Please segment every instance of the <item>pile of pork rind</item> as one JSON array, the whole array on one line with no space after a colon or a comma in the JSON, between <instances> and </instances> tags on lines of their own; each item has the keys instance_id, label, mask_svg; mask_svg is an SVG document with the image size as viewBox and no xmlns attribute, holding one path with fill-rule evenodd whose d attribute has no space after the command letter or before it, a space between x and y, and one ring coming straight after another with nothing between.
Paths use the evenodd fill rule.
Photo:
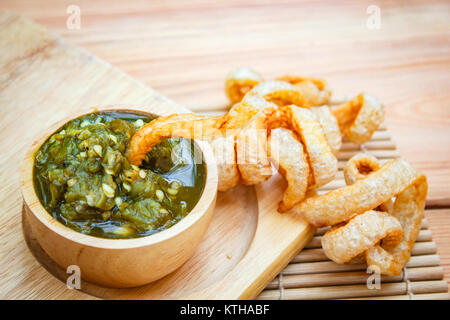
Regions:
<instances>
[{"instance_id":1,"label":"pile of pork rind","mask_svg":"<svg viewBox=\"0 0 450 320\"><path fill-rule=\"evenodd\" d=\"M321 239L325 254L336 263L360 263L366 261L367 265L378 268L381 273L389 275L399 275L408 261L422 224L427 188L426 176L416 172L408 163L401 159L395 159L381 165L379 161L368 153L357 154L345 164L344 173L347 186L321 195L316 195L315 190L333 180L338 170L337 155L341 147L343 135L351 142L361 145L370 140L374 132L384 120L384 106L377 98L364 92L347 101L338 101L332 98L332 93L324 79L309 78L289 75L273 80L265 80L257 73L245 67L231 71L226 79L225 90L232 106L225 115L212 117L193 114L176 114L159 118L142 127L131 139L127 152L129 162L139 166L150 149L164 139L174 136L207 140L211 146L217 162L219 179L218 191L226 191L240 183L254 185L262 183L271 177L275 167L286 180L287 186L277 210L291 214L300 214L315 227L332 226Z\"/></svg>"}]
</instances>

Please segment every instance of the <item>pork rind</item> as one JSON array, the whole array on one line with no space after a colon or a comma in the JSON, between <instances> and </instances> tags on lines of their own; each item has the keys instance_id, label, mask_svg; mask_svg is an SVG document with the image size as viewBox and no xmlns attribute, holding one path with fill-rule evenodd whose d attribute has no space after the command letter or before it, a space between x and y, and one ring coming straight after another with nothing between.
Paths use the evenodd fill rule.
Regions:
<instances>
[{"instance_id":1,"label":"pork rind","mask_svg":"<svg viewBox=\"0 0 450 320\"><path fill-rule=\"evenodd\" d=\"M352 263L364 259L369 266L376 267L382 274L391 275L400 275L405 264L409 261L413 246L418 236L423 218L427 188L426 176L416 173L411 182L399 193L392 192L393 197L377 205L377 210L384 210L383 214L387 215L398 222L403 233L403 237L396 237L391 235L383 237L376 241L368 242L367 239L373 239L374 236L386 233L389 228L385 225L377 224L366 217L368 212L378 212L382 215L382 211L368 211L354 217L344 226L338 225L334 227L324 235L322 242L325 254L334 261L340 263ZM348 184L353 184L370 179L378 172L385 169L385 166L381 167L377 159L367 154L361 153L351 158L344 167L344 176ZM366 224L370 224L375 230L362 228Z\"/></svg>"},{"instance_id":2,"label":"pork rind","mask_svg":"<svg viewBox=\"0 0 450 320\"><path fill-rule=\"evenodd\" d=\"M216 160L217 167L218 173L218 191L224 192L236 186L239 182L240 177L238 169L236 162L235 141L235 134L229 134L227 135L221 136L214 138L208 139L208 143L209 142Z\"/></svg>"},{"instance_id":3,"label":"pork rind","mask_svg":"<svg viewBox=\"0 0 450 320\"><path fill-rule=\"evenodd\" d=\"M390 199L379 206L379 209L389 213L400 221L404 235L400 243L390 241L389 239L384 239L381 244L378 244L368 249L364 255L368 265L377 266L381 273L389 275L399 275L410 257L413 246L418 236L423 217L427 188L427 184L425 176L421 175L417 175L414 183L397 195L394 200ZM378 170L381 166L376 158L368 154L360 153L351 158L346 164L344 168L344 174L347 184L351 184L360 179L364 179L370 173Z\"/></svg>"},{"instance_id":4,"label":"pork rind","mask_svg":"<svg viewBox=\"0 0 450 320\"><path fill-rule=\"evenodd\" d=\"M280 211L285 211L304 199L306 191L320 186L332 180L337 171L337 160L328 142L326 132L332 137L331 130L325 131L324 127L331 116L325 110L317 112L324 115L322 121L311 110L293 105L279 107L252 90L245 95L241 102L234 105L228 113L220 117L207 117L190 114L182 114L159 118L142 127L132 138L128 147L128 159L133 164L139 165L147 152L163 139L175 136L186 138L205 139L211 143L218 165L220 191L225 191L235 186L238 180L247 185L253 185L261 183L268 179L273 173L270 156L288 182L288 187L279 208ZM281 139L280 144L269 148L269 137L272 130L276 130L270 140L273 145L274 139Z\"/></svg>"},{"instance_id":5,"label":"pork rind","mask_svg":"<svg viewBox=\"0 0 450 320\"><path fill-rule=\"evenodd\" d=\"M325 184L331 181L337 173L337 159L334 155L332 150L328 143L323 129L318 119L313 112L307 109L297 107L292 105L284 108L284 109L287 114L286 118L291 119L289 124L294 130L300 138L303 143L307 155L309 160L311 173L313 178L309 188L316 188Z\"/></svg>"},{"instance_id":6,"label":"pork rind","mask_svg":"<svg viewBox=\"0 0 450 320\"><path fill-rule=\"evenodd\" d=\"M358 180L364 179L368 175L373 172L377 171L381 166L378 160L373 156L367 153L358 153L348 160L343 169L344 177L347 185L350 185L354 183ZM393 200L389 199L378 207L378 209L385 212L392 213L393 211Z\"/></svg>"},{"instance_id":7,"label":"pork rind","mask_svg":"<svg viewBox=\"0 0 450 320\"><path fill-rule=\"evenodd\" d=\"M266 180L271 176L270 163L268 156L267 133L271 130L282 127L291 130L295 135L291 136L289 147L284 140L284 147L289 148L281 154L275 155L275 151L282 152L276 147L271 150L271 157L279 164L283 163L282 167L293 169L293 159L289 159L287 153L290 147L295 148L296 154L300 154L299 141L302 145L309 166L308 183L308 189L319 187L327 183L333 179L337 171L337 160L327 142L324 131L317 118L312 111L292 105L276 108L266 108L258 115L254 117L247 127L239 132L236 148L238 164L242 182L246 184L256 184ZM299 203L304 197L293 198L289 197L290 201L281 203L280 209L285 210L291 207L293 203ZM285 174L285 177L295 177L290 174ZM288 179L288 184L295 181ZM302 174L298 179L304 179ZM286 140L288 135L283 135ZM299 168L304 166L299 164Z\"/></svg>"},{"instance_id":8,"label":"pork rind","mask_svg":"<svg viewBox=\"0 0 450 320\"><path fill-rule=\"evenodd\" d=\"M155 119L142 127L134 134L127 147L127 156L131 164L140 165L146 154L157 144L163 140L175 136L190 139L210 139L225 136L228 130L238 130L244 126L263 108L272 106L277 107L254 94L249 94L248 98L233 106L228 113L222 116L212 117L203 116L190 113L172 115Z\"/></svg>"},{"instance_id":9,"label":"pork rind","mask_svg":"<svg viewBox=\"0 0 450 320\"><path fill-rule=\"evenodd\" d=\"M342 135L339 128L336 118L332 114L328 106L322 106L320 107L311 108L311 110L317 117L323 129L328 143L333 153L333 154L337 155L342 145Z\"/></svg>"},{"instance_id":10,"label":"pork rind","mask_svg":"<svg viewBox=\"0 0 450 320\"><path fill-rule=\"evenodd\" d=\"M399 244L403 235L402 227L397 219L384 212L370 210L351 219L346 225L327 231L322 238L322 246L325 254L332 260L340 264L348 262L375 245L383 239L385 239L391 243Z\"/></svg>"},{"instance_id":11,"label":"pork rind","mask_svg":"<svg viewBox=\"0 0 450 320\"><path fill-rule=\"evenodd\" d=\"M272 91L274 95L281 95L284 97L267 97L269 101L272 99L280 105L294 104L300 106L317 106L326 104L331 96L331 91L328 87L326 81L322 79L290 75L286 75L276 79L275 81L265 81L270 84L261 89L257 89L258 93L264 96ZM264 81L260 74L249 68L238 68L233 70L226 76L225 87L226 94L232 104L240 102L244 96L256 86ZM280 86L281 81L295 86L297 92L301 92L302 100L294 99L285 96L287 94L279 90L285 90L286 85ZM274 91L274 87L277 87L277 91Z\"/></svg>"},{"instance_id":12,"label":"pork rind","mask_svg":"<svg viewBox=\"0 0 450 320\"><path fill-rule=\"evenodd\" d=\"M382 242L380 246L376 246L370 249L366 253L366 261L369 266L377 266L382 274L393 275L400 275L405 264L409 261L412 249L420 231L421 226L424 215L425 202L428 188L425 175L418 175L413 183L396 197L392 216L399 220L403 230L404 235L402 240L398 246L394 246L388 242Z\"/></svg>"},{"instance_id":13,"label":"pork rind","mask_svg":"<svg viewBox=\"0 0 450 320\"><path fill-rule=\"evenodd\" d=\"M345 180L347 185L351 185L357 181L365 178L371 173L377 171L381 166L378 160L373 156L367 153L358 153L350 159L346 163L343 170Z\"/></svg>"},{"instance_id":14,"label":"pork rind","mask_svg":"<svg viewBox=\"0 0 450 320\"><path fill-rule=\"evenodd\" d=\"M326 81L322 79L305 77L298 76L292 75L286 75L276 79L276 80L288 82L297 87L300 88L307 103L311 106L318 106L326 104L331 96L331 90L329 90L328 86Z\"/></svg>"},{"instance_id":15,"label":"pork rind","mask_svg":"<svg viewBox=\"0 0 450 320\"><path fill-rule=\"evenodd\" d=\"M233 106L228 113L220 117L207 117L188 114L173 115L159 118L142 127L130 141L128 157L131 163L138 165L148 151L163 139L173 136L188 138L206 139L211 143L218 165L220 191L225 191L235 186L239 180L244 184L251 185L262 183L272 176L273 172L270 157L289 184L278 208L282 213L304 199L306 191L324 185L333 179L337 171L337 160L328 142L326 132L332 137L333 133L324 129L331 115L325 110L319 108L317 113L310 110L293 105L279 107L275 104L263 98L254 91L249 91L241 102ZM269 136L272 147L268 148ZM315 114L322 115L322 120ZM275 139L279 141L274 145ZM269 134L274 130L274 135Z\"/></svg>"},{"instance_id":16,"label":"pork rind","mask_svg":"<svg viewBox=\"0 0 450 320\"><path fill-rule=\"evenodd\" d=\"M248 92L256 85L263 81L263 78L256 72L248 68L238 68L233 70L226 76L225 89L226 94L232 104L240 102L247 92Z\"/></svg>"},{"instance_id":17,"label":"pork rind","mask_svg":"<svg viewBox=\"0 0 450 320\"><path fill-rule=\"evenodd\" d=\"M304 96L303 92L300 88L289 83L282 81L272 80L262 82L254 87L252 91L258 94L263 97L267 100L281 106L291 105L292 104L301 107L307 107L309 106Z\"/></svg>"},{"instance_id":18,"label":"pork rind","mask_svg":"<svg viewBox=\"0 0 450 320\"><path fill-rule=\"evenodd\" d=\"M232 71L227 77L225 86L227 94L231 102L235 103L239 101L244 97L246 93L253 91L267 100L275 103L280 106L293 104L301 107L322 106L330 102L332 92L328 87L327 82L323 79L304 77L292 75L286 75L270 81L264 81L260 75L252 70L247 68L241 68ZM378 99L371 95L366 93L361 93L357 97L338 106L332 109L331 113L336 119L341 132L352 142L358 144L362 144L369 141L374 132L380 125L384 118L384 106ZM341 145L334 127L335 124L330 122L331 119L324 113L326 124L323 129L333 132L333 135L327 135L332 150L336 154Z\"/></svg>"},{"instance_id":19,"label":"pork rind","mask_svg":"<svg viewBox=\"0 0 450 320\"><path fill-rule=\"evenodd\" d=\"M282 200L279 205L279 211L282 212L286 211L291 208L305 197L306 192L308 188L308 183L310 175L309 163L303 145L292 131L284 128L278 128L271 131L269 142L269 155L275 165L280 173L286 179L288 186L284 192Z\"/></svg>"},{"instance_id":20,"label":"pork rind","mask_svg":"<svg viewBox=\"0 0 450 320\"><path fill-rule=\"evenodd\" d=\"M288 185L282 200L279 206L279 211L283 212L289 210L296 204L303 200L305 196L305 183L307 182L306 190L310 190L321 186L332 180L337 172L337 160L332 151L326 138L325 133L318 119L311 110L291 105L278 108L270 115L268 127L273 130L277 128L286 128L292 130L292 136L284 131L277 131L271 142L272 147L270 151L270 155L274 162L279 165L280 173L286 178ZM285 139L282 141L275 141L280 139Z\"/></svg>"},{"instance_id":21,"label":"pork rind","mask_svg":"<svg viewBox=\"0 0 450 320\"><path fill-rule=\"evenodd\" d=\"M417 174L415 170L405 161L401 159L394 159L385 164L377 171L370 174L365 178L357 181L353 184L345 187L334 190L322 195L309 198L294 207L291 211L302 215L315 227L321 227L334 225L349 220L355 216L364 212L375 208L404 190L416 180Z\"/></svg>"},{"instance_id":22,"label":"pork rind","mask_svg":"<svg viewBox=\"0 0 450 320\"><path fill-rule=\"evenodd\" d=\"M267 120L277 107L264 109L257 115L238 133L236 143L237 162L241 178L241 182L246 185L253 185L261 183L265 181L272 176L272 168L268 156L267 136L268 134L268 124Z\"/></svg>"},{"instance_id":23,"label":"pork rind","mask_svg":"<svg viewBox=\"0 0 450 320\"><path fill-rule=\"evenodd\" d=\"M371 95L366 93L361 93L355 98L331 110L334 116L335 116L341 130L350 141L358 144L362 144L370 140L374 132L381 124L384 118L384 106L378 99Z\"/></svg>"},{"instance_id":24,"label":"pork rind","mask_svg":"<svg viewBox=\"0 0 450 320\"><path fill-rule=\"evenodd\" d=\"M221 129L225 121L224 117L208 117L192 114L175 114L165 117L158 118L142 127L134 134L127 147L127 156L130 163L139 166L146 155L155 145L163 140L174 136L186 138L203 137L212 137L222 135Z\"/></svg>"}]
</instances>

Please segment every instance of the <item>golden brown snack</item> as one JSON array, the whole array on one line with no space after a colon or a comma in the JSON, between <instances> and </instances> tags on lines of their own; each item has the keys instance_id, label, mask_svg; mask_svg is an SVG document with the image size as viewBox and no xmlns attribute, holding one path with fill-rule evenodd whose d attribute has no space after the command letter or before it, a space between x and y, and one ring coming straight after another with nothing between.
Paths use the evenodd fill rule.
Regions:
<instances>
[{"instance_id":1,"label":"golden brown snack","mask_svg":"<svg viewBox=\"0 0 450 320\"><path fill-rule=\"evenodd\" d=\"M336 118L332 114L328 106L322 106L320 107L311 108L311 110L317 117L324 131L327 140L329 145L332 150L333 154L337 155L342 145L342 137Z\"/></svg>"},{"instance_id":2,"label":"golden brown snack","mask_svg":"<svg viewBox=\"0 0 450 320\"><path fill-rule=\"evenodd\" d=\"M380 268L381 273L389 275L399 275L405 264L409 261L412 249L420 231L421 226L424 213L425 202L428 188L425 175L418 175L411 185L397 196L394 203L393 216L399 220L402 227L404 235L402 240L398 246L396 246L389 242L383 241L381 246L376 246L370 249L366 253L366 259L369 266L374 265Z\"/></svg>"},{"instance_id":3,"label":"golden brown snack","mask_svg":"<svg viewBox=\"0 0 450 320\"><path fill-rule=\"evenodd\" d=\"M281 81L272 80L262 82L254 87L251 91L258 94L267 100L276 104L280 106L290 105L292 104L301 107L310 107L306 101L302 90L298 87L291 84L287 82Z\"/></svg>"},{"instance_id":4,"label":"golden brown snack","mask_svg":"<svg viewBox=\"0 0 450 320\"><path fill-rule=\"evenodd\" d=\"M239 177L240 179L238 168L236 163L235 140L235 135L228 133L225 135L214 138L208 139L208 143L209 142L216 160L217 167L218 173L218 191L224 192L236 186L239 182Z\"/></svg>"},{"instance_id":5,"label":"golden brown snack","mask_svg":"<svg viewBox=\"0 0 450 320\"><path fill-rule=\"evenodd\" d=\"M331 90L328 89L327 82L323 79L303 77L292 75L286 75L276 79L276 80L288 82L295 86L300 88L307 103L311 106L316 106L323 105L327 103L331 95Z\"/></svg>"},{"instance_id":6,"label":"golden brown snack","mask_svg":"<svg viewBox=\"0 0 450 320\"><path fill-rule=\"evenodd\" d=\"M357 181L353 184L339 189L334 190L322 195L309 198L294 207L291 211L295 213L303 215L310 223L316 227L330 226L350 219L359 214L377 207L402 191L410 185L416 180L417 173L408 163L401 159L394 159L385 164L377 171L370 174L365 178Z\"/></svg>"},{"instance_id":7,"label":"golden brown snack","mask_svg":"<svg viewBox=\"0 0 450 320\"><path fill-rule=\"evenodd\" d=\"M381 166L378 160L373 156L367 153L358 153L348 160L343 169L345 181L348 186L359 180L366 178L366 176L373 172L377 171ZM391 213L393 212L393 200L389 199L378 207L379 210L384 212Z\"/></svg>"},{"instance_id":8,"label":"golden brown snack","mask_svg":"<svg viewBox=\"0 0 450 320\"><path fill-rule=\"evenodd\" d=\"M276 111L276 107L264 109L251 120L246 127L241 130L237 135L236 144L237 163L241 177L241 182L246 185L253 185L261 183L265 181L272 176L272 168L268 156L267 142L268 128L268 119L272 113Z\"/></svg>"},{"instance_id":9,"label":"golden brown snack","mask_svg":"<svg viewBox=\"0 0 450 320\"><path fill-rule=\"evenodd\" d=\"M402 271L402 269L409 259L415 242L419 233L423 217L427 188L427 184L425 176L417 174L411 184L395 196L395 203L391 198L377 207L388 213L394 218L398 220L403 230L403 236L400 242L396 238L388 237L368 248L361 246L357 257L350 260L347 262L360 261L363 256L369 266L376 266L382 274L393 275L399 275ZM355 183L357 180L366 179L374 172L380 169L380 165L377 159L370 155L362 153L354 156L347 162L344 168L344 174L347 184ZM328 246L333 246L337 244L332 241L339 241L343 239L330 237ZM336 261L335 252L328 250L324 252L331 258ZM351 242L351 248L347 251L355 253L355 242ZM356 219L366 214L366 212L350 220L349 224ZM337 227L332 230L338 230L346 227ZM339 253L343 256L343 249ZM339 231L333 231L335 234Z\"/></svg>"},{"instance_id":10,"label":"golden brown snack","mask_svg":"<svg viewBox=\"0 0 450 320\"><path fill-rule=\"evenodd\" d=\"M402 227L397 219L384 212L370 210L355 217L343 226L327 231L322 238L322 245L325 255L337 263L345 263L351 260L375 245L381 240L385 239L391 243L399 244L403 235Z\"/></svg>"},{"instance_id":11,"label":"golden brown snack","mask_svg":"<svg viewBox=\"0 0 450 320\"><path fill-rule=\"evenodd\" d=\"M287 128L295 134L295 138L290 141L292 147L296 148L296 152L300 153L297 141L301 142L309 166L307 183L309 189L316 188L325 184L333 179L337 171L337 160L327 142L323 129L314 113L310 110L293 105L266 108L251 120L248 126L239 132L236 145L238 164L242 182L249 185L260 183L268 179L272 174L268 155L267 136L269 131L278 128ZM301 197L296 199L292 197L291 189L288 185L289 194L280 206L280 210L285 211L304 199ZM282 159L275 159L282 162L281 168L292 170L299 170L303 165L293 166L294 159L290 159L288 155L284 154ZM285 173L285 177L290 177L287 184L294 183L292 188L303 183L294 178L294 173ZM303 179L302 175L296 179ZM299 194L304 193L300 189Z\"/></svg>"},{"instance_id":12,"label":"golden brown snack","mask_svg":"<svg viewBox=\"0 0 450 320\"><path fill-rule=\"evenodd\" d=\"M201 137L212 137L221 135L223 131L223 127L226 117L209 117L185 113L187 114L175 114L165 117L158 118L142 127L134 134L127 147L127 157L131 164L140 165L148 152L158 143L165 139L175 136L186 138Z\"/></svg>"},{"instance_id":13,"label":"golden brown snack","mask_svg":"<svg viewBox=\"0 0 450 320\"><path fill-rule=\"evenodd\" d=\"M248 68L238 68L233 70L226 76L225 89L226 94L232 104L240 102L247 92L248 92L256 85L263 81L263 78L256 72Z\"/></svg>"},{"instance_id":14,"label":"golden brown snack","mask_svg":"<svg viewBox=\"0 0 450 320\"><path fill-rule=\"evenodd\" d=\"M317 118L312 111L291 105L280 108L286 115L281 119L277 120L280 121L279 126L285 125L284 126L292 128L299 137L303 144L309 161L312 178L309 188L316 188L329 182L333 179L337 172L337 159L334 155L330 147L326 138L325 133ZM283 124L283 118L284 119L288 119L288 123Z\"/></svg>"},{"instance_id":15,"label":"golden brown snack","mask_svg":"<svg viewBox=\"0 0 450 320\"><path fill-rule=\"evenodd\" d=\"M160 117L140 128L132 138L127 147L128 159L132 165L140 165L146 154L158 143L167 138L175 136L190 139L210 139L216 137L224 136L228 130L234 130L240 128L250 121L262 108L267 106L268 102L254 94L250 94L248 98L233 106L228 113L222 116L212 117L203 116L189 113L183 114L175 114L164 117Z\"/></svg>"},{"instance_id":16,"label":"golden brown snack","mask_svg":"<svg viewBox=\"0 0 450 320\"><path fill-rule=\"evenodd\" d=\"M373 96L366 93L362 93L353 99L331 110L337 120L341 130L351 142L358 144L362 144L369 141L374 132L381 124L384 118L384 107L382 103L378 101L378 99Z\"/></svg>"},{"instance_id":17,"label":"golden brown snack","mask_svg":"<svg viewBox=\"0 0 450 320\"><path fill-rule=\"evenodd\" d=\"M138 165L147 152L155 145L164 139L173 136L188 138L206 139L213 144L213 150L219 165L220 190L224 191L236 185L239 176L243 184L250 185L258 184L268 179L273 173L271 164L269 159L268 138L270 131L279 128L285 128L292 131L289 141L285 139L281 156L275 159L288 182L287 194L280 206L280 211L286 211L304 198L305 188L312 189L327 183L332 180L337 171L337 160L328 143L324 129L315 113L308 109L292 105L279 107L251 91L224 116L207 118L207 117L185 114L159 118L141 128L130 141L128 158L132 163ZM288 153L292 150L303 159L303 163L295 163L295 159ZM236 137L234 154L233 145L234 137ZM229 138L229 131L235 129ZM219 146L227 143L228 147ZM209 124L213 127L203 127ZM300 190L296 188L302 186Z\"/></svg>"},{"instance_id":18,"label":"golden brown snack","mask_svg":"<svg viewBox=\"0 0 450 320\"><path fill-rule=\"evenodd\" d=\"M302 144L293 132L284 128L278 128L271 131L269 142L269 155L275 165L280 173L286 179L288 186L284 192L282 200L279 205L279 211L284 212L290 209L297 203L304 199L308 186L308 182L310 171L307 157Z\"/></svg>"},{"instance_id":19,"label":"golden brown snack","mask_svg":"<svg viewBox=\"0 0 450 320\"><path fill-rule=\"evenodd\" d=\"M218 136L207 139L210 143L217 162L219 183L218 186L218 191L224 192L232 188L238 184L240 179L240 175L238 166L236 141L243 126L248 129L248 124L252 123L251 119L255 117L259 112L265 109L277 108L277 106L269 102L257 94L249 91L245 96L240 103L234 105L224 117L224 124L222 128L225 132L223 136ZM262 173L262 177L257 174L252 176L254 166L249 166L248 171L243 173L242 180L244 184L256 184L261 182L270 177L272 171L265 167L257 172ZM249 139L258 145L262 145L262 150L265 150L265 141L256 139L254 136ZM240 149L247 147L251 148L254 146L248 146L247 144L243 144ZM243 157L241 151L239 156ZM251 176L252 180L246 178ZM256 148L256 150L261 150L261 148ZM260 136L258 138L265 138ZM257 180L259 176L260 180Z\"/></svg>"},{"instance_id":20,"label":"golden brown snack","mask_svg":"<svg viewBox=\"0 0 450 320\"><path fill-rule=\"evenodd\" d=\"M286 75L276 79L274 82L284 82L294 85L301 93L307 105L316 106L326 104L331 96L331 90L329 90L325 80L316 78L303 77L292 75ZM264 81L260 74L249 68L238 68L233 70L226 76L225 87L226 94L232 104L240 102L245 95L256 86ZM292 104L296 104L294 101L288 102L282 102L282 105Z\"/></svg>"},{"instance_id":21,"label":"golden brown snack","mask_svg":"<svg viewBox=\"0 0 450 320\"><path fill-rule=\"evenodd\" d=\"M253 92L260 95L269 101L273 102L280 106L292 104L302 107L317 106L330 103L331 91L328 87L326 81L322 79L304 77L292 75L286 75L271 81L262 81L262 77L258 73L246 68L241 68L232 71L227 77L226 84L226 91L232 103L238 102L248 92ZM331 148L336 155L339 150L341 145L341 140L340 131L347 136L350 141L358 144L362 144L368 141L382 122L384 117L384 106L374 97L366 93L362 93L356 97L332 109L331 113L336 120L332 120L323 107L322 111L317 111L318 115L322 115L326 124L322 124L324 129ZM336 121L339 125L340 130L336 130L335 125Z\"/></svg>"},{"instance_id":22,"label":"golden brown snack","mask_svg":"<svg viewBox=\"0 0 450 320\"><path fill-rule=\"evenodd\" d=\"M367 153L358 153L347 161L344 167L343 171L345 180L347 185L351 185L357 181L365 178L371 173L377 171L381 166L378 160L373 156Z\"/></svg>"}]
</instances>

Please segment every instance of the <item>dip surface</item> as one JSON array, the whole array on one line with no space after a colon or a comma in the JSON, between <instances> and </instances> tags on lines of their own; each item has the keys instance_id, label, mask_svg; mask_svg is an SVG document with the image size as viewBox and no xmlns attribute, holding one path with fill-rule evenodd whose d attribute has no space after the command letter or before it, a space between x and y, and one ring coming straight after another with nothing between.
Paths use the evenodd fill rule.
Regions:
<instances>
[{"instance_id":1,"label":"dip surface","mask_svg":"<svg viewBox=\"0 0 450 320\"><path fill-rule=\"evenodd\" d=\"M81 233L104 238L132 238L146 236L168 228L177 223L191 211L201 197L206 180L206 168L203 161L194 161L194 153L199 153L193 141L179 138L167 139L153 148L140 167L130 165L125 154L127 143L135 132L143 125L154 119L147 114L129 111L104 111L90 114L68 122L47 140L36 153L33 174L35 190L42 204L53 217L65 225Z\"/></svg>"}]
</instances>

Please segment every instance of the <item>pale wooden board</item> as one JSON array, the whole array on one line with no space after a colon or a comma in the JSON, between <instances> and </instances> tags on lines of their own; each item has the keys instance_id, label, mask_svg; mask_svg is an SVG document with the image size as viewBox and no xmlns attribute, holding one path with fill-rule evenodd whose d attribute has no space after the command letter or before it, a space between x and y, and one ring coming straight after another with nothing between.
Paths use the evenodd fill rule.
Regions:
<instances>
[{"instance_id":1,"label":"pale wooden board","mask_svg":"<svg viewBox=\"0 0 450 320\"><path fill-rule=\"evenodd\" d=\"M223 108L227 103L223 88L224 77L229 70L238 66L249 66L257 70L267 79L287 73L324 77L337 95L353 95L360 91L365 90L379 97L387 107L386 121L403 157L428 176L429 183L429 203L450 205L450 93L448 89L450 85L450 2L446 0L415 0L403 1L381 0L346 0L342 1L322 0L276 0L272 1L246 0L213 1L203 0L181 0L161 1L133 0L132 5L127 1L95 0L1 0L0 6L23 13L112 64L166 96L195 111ZM81 10L81 30L66 28L67 7L73 4L79 5ZM369 16L366 11L369 5L378 5L381 11L381 29L370 30L365 26Z\"/></svg>"},{"instance_id":2,"label":"pale wooden board","mask_svg":"<svg viewBox=\"0 0 450 320\"><path fill-rule=\"evenodd\" d=\"M0 48L7 48L0 54L0 127L2 134L0 148L6 151L0 157L2 171L0 187L0 231L1 236L0 295L4 298L92 298L80 292L69 290L36 262L26 247L21 230L21 199L19 187L19 168L26 150L38 133L51 124L75 111L115 104L147 106L149 112L164 114L188 111L84 50L70 45L28 20L11 13L1 12L0 17ZM190 261L178 271L163 280L144 288L129 290L127 298L254 298L305 244L314 231L300 218L277 213L276 207L281 194L281 179L275 175L270 183L256 190L256 196L263 201L256 201L253 189L240 188L219 196L218 204L209 234L196 253L198 259ZM123 293L87 285L85 290L102 297L121 297ZM234 236L230 241L224 240Z\"/></svg>"}]
</instances>

